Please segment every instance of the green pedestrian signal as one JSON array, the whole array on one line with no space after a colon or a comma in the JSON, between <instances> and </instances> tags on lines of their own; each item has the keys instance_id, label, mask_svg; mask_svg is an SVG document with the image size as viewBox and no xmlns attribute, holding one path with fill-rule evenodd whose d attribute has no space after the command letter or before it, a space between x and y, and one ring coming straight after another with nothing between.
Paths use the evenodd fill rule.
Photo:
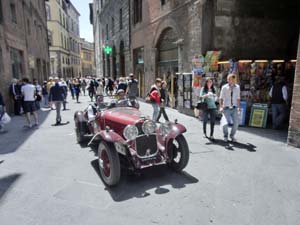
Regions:
<instances>
[{"instance_id":1,"label":"green pedestrian signal","mask_svg":"<svg viewBox=\"0 0 300 225\"><path fill-rule=\"evenodd\" d=\"M112 48L108 45L106 45L104 49L104 52L108 55L110 55L112 51Z\"/></svg>"}]
</instances>

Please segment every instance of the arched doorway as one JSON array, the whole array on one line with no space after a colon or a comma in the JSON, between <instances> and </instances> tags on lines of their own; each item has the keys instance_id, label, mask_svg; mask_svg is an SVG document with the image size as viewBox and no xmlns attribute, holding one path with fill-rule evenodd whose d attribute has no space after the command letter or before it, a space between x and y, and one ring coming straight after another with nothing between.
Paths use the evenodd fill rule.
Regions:
<instances>
[{"instance_id":1,"label":"arched doorway","mask_svg":"<svg viewBox=\"0 0 300 225\"><path fill-rule=\"evenodd\" d=\"M110 60L110 55L107 54L106 57L107 72L107 77L111 77L111 67L110 69L111 65Z\"/></svg>"},{"instance_id":2,"label":"arched doorway","mask_svg":"<svg viewBox=\"0 0 300 225\"><path fill-rule=\"evenodd\" d=\"M178 71L178 47L176 43L175 43L178 39L177 35L172 28L166 28L162 33L157 44L157 67L158 77L162 78L162 79L166 80L172 103L172 107L177 107L177 96L178 92L177 83L177 78L176 74Z\"/></svg>"},{"instance_id":3,"label":"arched doorway","mask_svg":"<svg viewBox=\"0 0 300 225\"><path fill-rule=\"evenodd\" d=\"M116 48L117 47L113 46L112 51L112 76L115 81L117 77L117 70L116 55Z\"/></svg>"},{"instance_id":4,"label":"arched doorway","mask_svg":"<svg viewBox=\"0 0 300 225\"><path fill-rule=\"evenodd\" d=\"M120 43L119 61L119 67L120 65L119 71L119 75L123 77L125 77L126 76L125 71L125 60L124 47L124 43L123 39Z\"/></svg>"}]
</instances>

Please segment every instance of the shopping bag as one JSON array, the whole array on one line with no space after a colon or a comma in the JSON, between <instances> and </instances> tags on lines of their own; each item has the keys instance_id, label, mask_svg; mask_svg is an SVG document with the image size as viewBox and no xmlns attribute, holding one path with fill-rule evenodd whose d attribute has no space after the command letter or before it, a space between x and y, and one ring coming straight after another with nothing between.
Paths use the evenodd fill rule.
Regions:
<instances>
[{"instance_id":1,"label":"shopping bag","mask_svg":"<svg viewBox=\"0 0 300 225\"><path fill-rule=\"evenodd\" d=\"M222 131L223 129L223 127L227 125L228 125L228 123L227 119L223 113L222 116L220 123L220 127Z\"/></svg>"},{"instance_id":2,"label":"shopping bag","mask_svg":"<svg viewBox=\"0 0 300 225\"><path fill-rule=\"evenodd\" d=\"M7 124L11 121L11 117L6 113L5 112L1 118L1 123L3 124Z\"/></svg>"}]
</instances>

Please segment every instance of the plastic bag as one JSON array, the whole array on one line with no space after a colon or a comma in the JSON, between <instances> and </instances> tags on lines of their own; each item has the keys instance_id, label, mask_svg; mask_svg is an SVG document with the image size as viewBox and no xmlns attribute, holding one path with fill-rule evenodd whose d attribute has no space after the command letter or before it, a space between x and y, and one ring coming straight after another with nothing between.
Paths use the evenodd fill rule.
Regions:
<instances>
[{"instance_id":1,"label":"plastic bag","mask_svg":"<svg viewBox=\"0 0 300 225\"><path fill-rule=\"evenodd\" d=\"M222 114L222 117L220 121L220 126L221 130L222 130L224 126L228 125L228 122L224 114Z\"/></svg>"},{"instance_id":2,"label":"plastic bag","mask_svg":"<svg viewBox=\"0 0 300 225\"><path fill-rule=\"evenodd\" d=\"M11 121L11 117L6 113L4 113L1 119L1 123L3 124L7 124Z\"/></svg>"}]
</instances>

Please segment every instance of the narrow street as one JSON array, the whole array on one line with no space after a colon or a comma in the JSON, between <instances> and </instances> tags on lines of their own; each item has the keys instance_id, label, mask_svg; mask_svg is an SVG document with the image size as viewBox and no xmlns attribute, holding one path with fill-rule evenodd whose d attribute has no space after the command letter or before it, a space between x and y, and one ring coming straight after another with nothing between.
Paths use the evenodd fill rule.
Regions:
<instances>
[{"instance_id":1,"label":"narrow street","mask_svg":"<svg viewBox=\"0 0 300 225\"><path fill-rule=\"evenodd\" d=\"M69 225L130 224L134 225L149 224L173 225L177 224L262 225L294 225L300 222L300 159L299 150L286 145L286 134L278 131L248 128L241 128L237 136L239 142L229 147L223 142L219 126L216 127L216 143L211 143L202 137L202 124L197 119L180 114L175 110L167 110L171 120L177 119L187 127L186 137L191 151L190 161L185 171L180 175L163 166L146 170L139 176L130 175L124 172L119 186L111 189L105 187L98 174L98 163L93 148L79 145L76 141L73 119L74 112L88 106L88 97L81 97L81 104L76 104L69 98L69 110L63 112L63 122L71 122L63 126L51 126L55 121L55 111L40 111L41 124L39 129L25 130L21 127L26 123L24 117L14 117L12 123L7 128L8 132L0 136L0 225ZM152 109L150 105L141 102L141 110L147 115L151 115Z\"/></svg>"}]
</instances>

